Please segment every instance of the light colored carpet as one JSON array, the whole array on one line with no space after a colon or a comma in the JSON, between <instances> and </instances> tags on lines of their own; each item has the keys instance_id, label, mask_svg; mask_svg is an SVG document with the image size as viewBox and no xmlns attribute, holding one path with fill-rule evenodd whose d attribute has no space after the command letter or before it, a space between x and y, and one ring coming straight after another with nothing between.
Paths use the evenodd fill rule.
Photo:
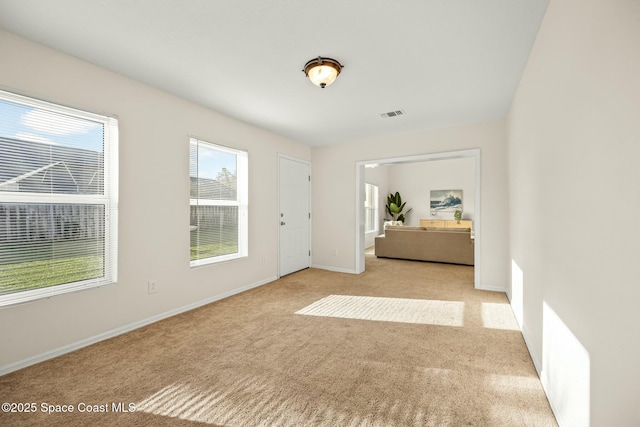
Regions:
<instances>
[{"instance_id":1,"label":"light colored carpet","mask_svg":"<svg viewBox=\"0 0 640 427\"><path fill-rule=\"evenodd\" d=\"M352 275L311 269L292 274L278 281L0 378L0 394L3 402L35 402L39 408L35 414L0 413L0 425L251 426L556 426L555 421L504 294L473 290L473 267L381 259L366 255L367 273ZM48 415L41 412L41 403L74 405L75 412ZM80 404L108 405L108 413L77 412ZM114 413L112 404L136 405L133 413Z\"/></svg>"}]
</instances>

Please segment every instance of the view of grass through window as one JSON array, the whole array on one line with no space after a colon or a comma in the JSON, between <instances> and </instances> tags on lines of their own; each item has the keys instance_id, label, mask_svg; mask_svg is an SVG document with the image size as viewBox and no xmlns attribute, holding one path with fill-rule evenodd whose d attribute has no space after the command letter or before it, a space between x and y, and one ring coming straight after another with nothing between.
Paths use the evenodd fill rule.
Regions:
<instances>
[{"instance_id":1,"label":"view of grass through window","mask_svg":"<svg viewBox=\"0 0 640 427\"><path fill-rule=\"evenodd\" d=\"M0 205L0 306L112 282L116 279L115 263L117 212L115 195L109 190L117 187L117 160L110 148L117 144L117 120L107 117L5 92L0 90ZM58 285L67 285L41 292L36 291Z\"/></svg>"},{"instance_id":2,"label":"view of grass through window","mask_svg":"<svg viewBox=\"0 0 640 427\"><path fill-rule=\"evenodd\" d=\"M14 264L7 264L0 266L0 275L3 279L0 283L0 294L26 290L46 287L96 278L103 276L103 256L83 256L47 259L36 261L32 261Z\"/></svg>"},{"instance_id":3,"label":"view of grass through window","mask_svg":"<svg viewBox=\"0 0 640 427\"><path fill-rule=\"evenodd\" d=\"M195 260L236 253L238 252L237 227L234 233L225 232L219 229L204 229L199 232L195 230L190 232L191 252L191 260Z\"/></svg>"},{"instance_id":4,"label":"view of grass through window","mask_svg":"<svg viewBox=\"0 0 640 427\"><path fill-rule=\"evenodd\" d=\"M231 256L239 254L239 225L240 209L238 186L238 155L235 151L216 145L197 140L191 138L190 143L190 258L192 266L227 259Z\"/></svg>"},{"instance_id":5,"label":"view of grass through window","mask_svg":"<svg viewBox=\"0 0 640 427\"><path fill-rule=\"evenodd\" d=\"M99 278L104 276L104 238L100 235L104 209L100 206L74 205L0 204L0 294L8 293Z\"/></svg>"}]
</instances>

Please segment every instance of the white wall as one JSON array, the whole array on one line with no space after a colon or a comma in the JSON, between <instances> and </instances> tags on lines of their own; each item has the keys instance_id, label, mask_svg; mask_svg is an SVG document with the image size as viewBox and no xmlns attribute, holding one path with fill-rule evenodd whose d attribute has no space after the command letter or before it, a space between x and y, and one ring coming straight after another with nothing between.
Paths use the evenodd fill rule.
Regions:
<instances>
[{"instance_id":1,"label":"white wall","mask_svg":"<svg viewBox=\"0 0 640 427\"><path fill-rule=\"evenodd\" d=\"M507 282L508 243L506 141L504 120L425 132L375 138L344 144L312 148L314 175L312 182L314 220L313 225L313 266L347 272L355 272L356 213L355 208L356 162L462 150L479 148L481 152L481 193L482 235L480 251L481 267L480 287L506 290ZM341 213L335 214L335 200L340 200Z\"/></svg>"},{"instance_id":2,"label":"white wall","mask_svg":"<svg viewBox=\"0 0 640 427\"><path fill-rule=\"evenodd\" d=\"M522 317L524 335L541 375L552 405L562 426L640 426L638 399L640 395L640 318L638 311L640 292L638 265L640 234L635 218L640 209L640 36L640 2L633 0L551 0L511 109L508 121L510 240L513 284L511 289L514 308Z\"/></svg>"},{"instance_id":3,"label":"white wall","mask_svg":"<svg viewBox=\"0 0 640 427\"><path fill-rule=\"evenodd\" d=\"M0 51L2 55L0 82L2 88L91 111L118 115L120 128L119 284L0 309L0 372L12 369L56 349L66 350L75 343L87 343L94 337L193 304L273 280L277 273L277 154L282 153L309 160L311 150L306 146L238 121L6 32L0 30ZM193 269L189 269L189 179L187 134L232 147L248 149L249 156L249 255L247 259ZM146 292L148 279L157 279L158 293L150 295Z\"/></svg>"},{"instance_id":4,"label":"white wall","mask_svg":"<svg viewBox=\"0 0 640 427\"><path fill-rule=\"evenodd\" d=\"M442 213L432 216L430 210L430 190L463 190L463 219L474 220L475 200L475 162L473 158L463 158L459 159L448 159L414 163L389 165L389 182L390 192L399 191L406 203L405 212L409 207L414 209L406 216L407 220L405 225L412 226L419 226L420 219L453 219L453 213Z\"/></svg>"}]
</instances>

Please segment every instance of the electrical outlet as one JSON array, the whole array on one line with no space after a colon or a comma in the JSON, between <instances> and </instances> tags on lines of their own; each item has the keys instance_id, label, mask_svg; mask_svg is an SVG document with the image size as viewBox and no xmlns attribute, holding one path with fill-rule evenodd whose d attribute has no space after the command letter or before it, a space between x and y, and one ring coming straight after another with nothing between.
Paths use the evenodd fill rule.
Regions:
<instances>
[{"instance_id":1,"label":"electrical outlet","mask_svg":"<svg viewBox=\"0 0 640 427\"><path fill-rule=\"evenodd\" d=\"M337 249L335 248L334 247L331 251L332 256L337 256Z\"/></svg>"},{"instance_id":2,"label":"electrical outlet","mask_svg":"<svg viewBox=\"0 0 640 427\"><path fill-rule=\"evenodd\" d=\"M262 263L264 266L267 262L267 258L268 257L264 256L262 258Z\"/></svg>"},{"instance_id":3,"label":"electrical outlet","mask_svg":"<svg viewBox=\"0 0 640 427\"><path fill-rule=\"evenodd\" d=\"M157 282L154 280L149 280L148 283L148 293L151 294L156 293L157 291Z\"/></svg>"}]
</instances>

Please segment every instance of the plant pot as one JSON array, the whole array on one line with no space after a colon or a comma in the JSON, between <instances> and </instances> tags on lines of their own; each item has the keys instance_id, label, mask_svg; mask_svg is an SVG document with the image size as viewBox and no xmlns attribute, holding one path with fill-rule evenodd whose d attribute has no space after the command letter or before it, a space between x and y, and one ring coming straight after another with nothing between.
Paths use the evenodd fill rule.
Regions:
<instances>
[{"instance_id":1,"label":"plant pot","mask_svg":"<svg viewBox=\"0 0 640 427\"><path fill-rule=\"evenodd\" d=\"M385 229L388 226L403 226L403 221L385 221L384 224Z\"/></svg>"}]
</instances>

